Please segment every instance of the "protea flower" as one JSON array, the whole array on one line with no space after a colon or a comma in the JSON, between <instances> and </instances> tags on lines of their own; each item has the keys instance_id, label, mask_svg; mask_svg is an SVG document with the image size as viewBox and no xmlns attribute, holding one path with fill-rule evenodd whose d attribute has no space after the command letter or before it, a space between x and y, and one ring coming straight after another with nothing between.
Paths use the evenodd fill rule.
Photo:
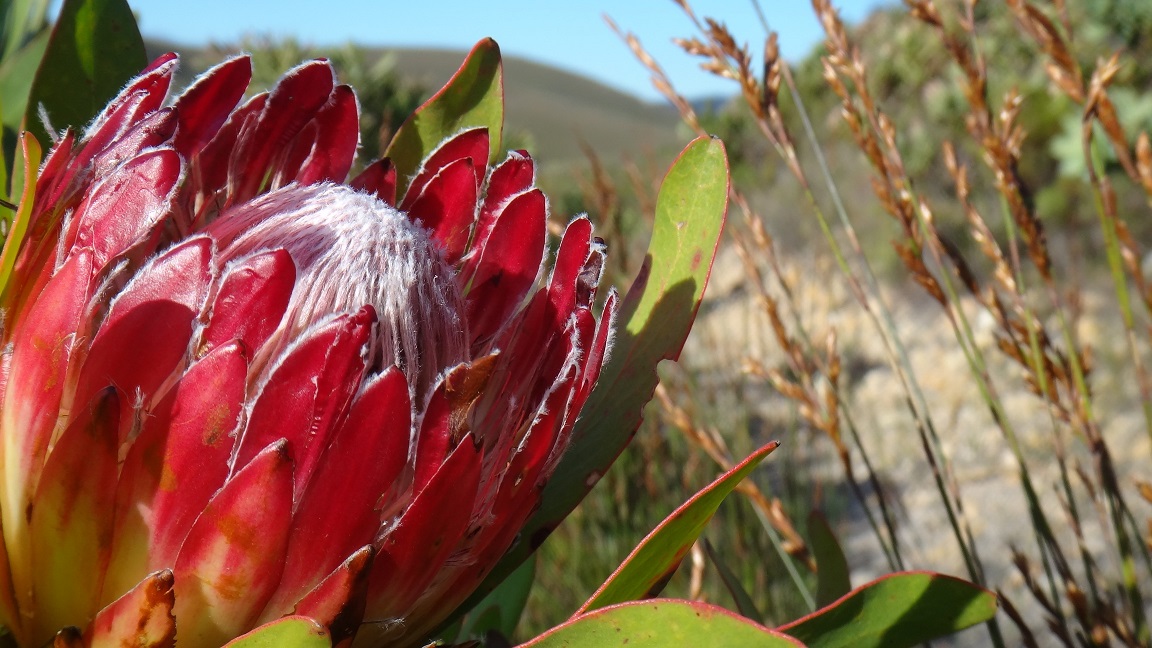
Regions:
<instances>
[{"instance_id":1,"label":"protea flower","mask_svg":"<svg viewBox=\"0 0 1152 648\"><path fill-rule=\"evenodd\" d=\"M584 217L569 222L549 271L545 266L547 201L535 184L533 160L518 152L489 168L489 136L484 129L464 130L441 144L409 180L383 159L345 184L358 143L356 98L324 61L309 62L288 73L272 91L241 102L251 75L250 61L239 57L214 68L165 108L176 56L167 54L130 83L81 136L65 132L40 168L33 204L20 204L26 235L4 252L16 265L3 297L3 328L0 619L23 647L53 641L69 645L214 646L288 614L312 617L342 642L406 644L422 639L475 588L513 541L556 463L605 357L617 297L610 293L599 321L592 310L605 252Z\"/></svg>"}]
</instances>

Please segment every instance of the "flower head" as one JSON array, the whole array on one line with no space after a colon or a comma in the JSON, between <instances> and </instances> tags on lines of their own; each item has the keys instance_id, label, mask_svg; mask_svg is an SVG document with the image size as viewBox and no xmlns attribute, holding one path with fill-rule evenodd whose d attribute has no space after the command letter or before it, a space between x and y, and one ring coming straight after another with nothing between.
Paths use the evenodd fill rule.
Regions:
<instances>
[{"instance_id":1,"label":"flower head","mask_svg":"<svg viewBox=\"0 0 1152 648\"><path fill-rule=\"evenodd\" d=\"M356 99L323 60L290 71L273 90L242 101L252 70L247 58L225 61L165 107L176 57L167 54L132 81L81 136L66 132L42 164L10 283L4 293L3 363L0 367L0 620L23 646L41 646L68 625L60 641L122 641L151 646L218 646L258 625L291 614L309 616L332 631L335 643L356 635L403 644L421 640L476 587L514 540L561 455L606 354L617 297L610 293L599 321L592 312L605 252L584 217L569 222L550 270L545 262L547 201L535 184L532 158L518 151L491 167L489 133L481 128L463 130L436 147L411 178L402 178L385 158L346 182L358 143Z\"/></svg>"}]
</instances>

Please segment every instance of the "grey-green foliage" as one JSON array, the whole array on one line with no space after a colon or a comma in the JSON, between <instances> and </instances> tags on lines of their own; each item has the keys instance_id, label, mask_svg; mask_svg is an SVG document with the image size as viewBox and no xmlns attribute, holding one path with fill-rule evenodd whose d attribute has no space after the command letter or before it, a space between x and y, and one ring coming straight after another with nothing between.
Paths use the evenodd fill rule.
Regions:
<instances>
[{"instance_id":1,"label":"grey-green foliage","mask_svg":"<svg viewBox=\"0 0 1152 648\"><path fill-rule=\"evenodd\" d=\"M356 91L360 107L361 150L359 160L367 161L377 158L395 130L422 102L426 94L423 88L404 79L396 72L393 57L389 54L350 43L338 48L317 48L305 45L293 38L278 39L264 36L246 37L237 48L251 54L253 63L253 92L270 87L289 69L304 60L319 57L329 58L336 70L340 82L351 85Z\"/></svg>"},{"instance_id":2,"label":"grey-green foliage","mask_svg":"<svg viewBox=\"0 0 1152 648\"><path fill-rule=\"evenodd\" d=\"M48 0L0 0L0 130L0 198L8 198L9 171L14 162L17 133L24 115L33 77L48 42Z\"/></svg>"},{"instance_id":3,"label":"grey-green foliage","mask_svg":"<svg viewBox=\"0 0 1152 648\"><path fill-rule=\"evenodd\" d=\"M380 156L394 132L407 117L419 107L427 94L423 87L406 81L395 72L395 58L390 54L379 54L374 57L363 48L351 44L330 53L329 57L336 68L342 82L350 84L356 89L360 104L361 147L362 159L374 159Z\"/></svg>"},{"instance_id":4,"label":"grey-green foliage","mask_svg":"<svg viewBox=\"0 0 1152 648\"><path fill-rule=\"evenodd\" d=\"M48 0L3 0L0 4L0 58L7 59L21 49L38 34L48 28L47 12L49 4Z\"/></svg>"},{"instance_id":5,"label":"grey-green foliage","mask_svg":"<svg viewBox=\"0 0 1152 648\"><path fill-rule=\"evenodd\" d=\"M1079 113L1068 113L1062 120L1060 133L1053 138L1050 147L1051 153L1058 163L1060 176L1087 181L1088 176L1082 141L1082 119ZM1120 87L1111 91L1109 95L1115 106L1118 118L1126 133L1133 134L1143 131L1152 131L1152 94L1141 92L1131 87ZM1107 137L1102 127L1095 123L1094 139L1097 145L1093 150L1095 166L1108 169L1118 162L1114 149L1107 143Z\"/></svg>"},{"instance_id":6,"label":"grey-green foliage","mask_svg":"<svg viewBox=\"0 0 1152 648\"><path fill-rule=\"evenodd\" d=\"M1147 37L1152 31L1152 4L1144 0L1094 0L1083 4L1083 10L1088 16L1090 25L1098 25L1105 30L1105 37L1116 45L1128 49L1136 48L1148 51Z\"/></svg>"}]
</instances>

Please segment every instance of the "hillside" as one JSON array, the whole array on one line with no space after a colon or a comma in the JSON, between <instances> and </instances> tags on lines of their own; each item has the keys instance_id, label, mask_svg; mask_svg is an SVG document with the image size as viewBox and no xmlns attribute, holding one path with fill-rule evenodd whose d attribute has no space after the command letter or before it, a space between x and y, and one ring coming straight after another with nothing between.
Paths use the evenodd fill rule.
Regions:
<instances>
[{"instance_id":1,"label":"hillside","mask_svg":"<svg viewBox=\"0 0 1152 648\"><path fill-rule=\"evenodd\" d=\"M676 144L675 132L678 119L672 108L646 103L579 75L517 57L505 57L506 126L511 132L522 131L530 132L533 149L546 161L562 162L581 157L579 141L587 142L605 159L612 160L624 155L638 157L648 152L670 148ZM437 88L450 77L463 59L465 53L457 50L395 50L397 72L430 88Z\"/></svg>"},{"instance_id":2,"label":"hillside","mask_svg":"<svg viewBox=\"0 0 1152 648\"><path fill-rule=\"evenodd\" d=\"M578 75L517 57L505 57L506 130L516 146L527 145L541 161L552 167L582 161L581 142L587 143L607 162L645 158L656 152L673 154L680 145L677 128L678 118L670 107L647 103ZM391 53L395 61L395 69L401 77L419 84L429 95L447 81L466 56L466 51L410 49L389 50L371 49L365 52L370 59ZM221 48L193 47L157 41L148 41L150 56L171 50L181 52L185 63L179 80L185 83L196 73L219 60L223 56Z\"/></svg>"}]
</instances>

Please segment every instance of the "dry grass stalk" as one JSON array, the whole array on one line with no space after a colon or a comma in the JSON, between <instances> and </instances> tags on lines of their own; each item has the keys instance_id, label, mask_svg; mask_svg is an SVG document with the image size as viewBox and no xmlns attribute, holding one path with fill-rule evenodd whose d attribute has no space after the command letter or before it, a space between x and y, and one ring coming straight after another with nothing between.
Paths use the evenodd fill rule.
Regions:
<instances>
[{"instance_id":1,"label":"dry grass stalk","mask_svg":"<svg viewBox=\"0 0 1152 648\"><path fill-rule=\"evenodd\" d=\"M655 396L661 407L661 417L704 452L723 470L730 470L737 464L719 431L714 428L700 426L686 408L679 404L680 400L671 398L665 385L661 384L657 388ZM784 510L779 498L768 497L752 480L744 480L735 489L746 496L752 504L782 537L784 551L815 572L815 564L809 552L807 545Z\"/></svg>"},{"instance_id":2,"label":"dry grass stalk","mask_svg":"<svg viewBox=\"0 0 1152 648\"><path fill-rule=\"evenodd\" d=\"M933 32L959 71L962 94L968 105L965 126L1002 201L1013 238L1003 247L972 198L969 170L949 143L941 152L972 241L992 269L984 279L958 246L939 232L931 202L917 193L900 150L900 134L868 87L868 66L828 0L813 0L813 7L825 31L828 54L823 61L824 81L840 100L841 114L855 143L872 170L872 185L882 207L901 227L893 246L909 274L944 310L994 419L1017 456L1023 488L1028 496L1045 581L1036 580L1030 557L1018 550L1013 559L1054 638L1064 645L1147 645L1149 638L1139 591L1128 564L1134 557L1127 537L1134 526L1094 406L1091 349L1080 342L1072 326L1080 314L1082 298L1062 284L1032 192L1019 171L1026 132L1020 124L1023 98L1011 90L995 106L989 97L988 71L980 51L973 0L964 0L957 15L946 19L932 0L905 0L911 15ZM744 227L734 240L788 370L749 360L745 370L796 403L808 423L832 440L849 476L853 470L841 429L847 419L834 333L817 345L793 311L791 291L780 273L772 292L760 269L762 260L779 272L770 234L738 189L732 198L745 214ZM1152 199L1152 145L1144 132L1131 145L1107 91L1122 63L1116 55L1101 61L1086 82L1070 44L1074 42L1068 8L1059 0L1052 3L1052 16L1026 0L1007 0L1021 31L1046 57L1046 71L1055 88L1084 107L1084 146L1088 160L1097 123L1126 175ZM1074 545L1069 549L1057 538L1036 490L989 365L972 332L959 289L992 316L995 346L1021 370L1021 384L1045 403L1051 416L1053 458L1062 476L1057 498ZM721 21L697 18L686 0L676 0L698 28L699 36L679 41L684 50L703 59L702 68L735 81L752 118L807 193L811 189L778 106L779 88L791 80L771 34L766 40L763 71L757 78L748 48L740 46ZM935 447L930 420L915 397L916 383L897 366L920 436L958 539L974 574L981 571L948 459ZM1088 165L1104 226L1127 278L1132 281L1146 312L1152 313L1152 291L1141 271L1142 251L1119 215L1111 180ZM1086 514L1077 507L1082 498L1096 511L1095 528L1108 534L1125 569L1118 583L1097 564L1085 541ZM1139 360L1136 326L1126 310L1126 328L1152 434L1152 383ZM687 104L635 39L625 36L674 105ZM1070 460L1062 435L1074 432L1093 457L1091 471ZM1011 601L1004 600L1006 614L1019 628L1023 645L1038 645L1035 634ZM845 279L866 312L873 307L858 277L847 269ZM1039 310L1027 283L1034 272L1048 306ZM708 435L688 432L707 452ZM695 114L681 110L686 122L699 129ZM1075 570L1065 553L1076 555L1082 564ZM1152 548L1152 521L1143 540ZM845 233L860 252L851 227Z\"/></svg>"}]
</instances>

